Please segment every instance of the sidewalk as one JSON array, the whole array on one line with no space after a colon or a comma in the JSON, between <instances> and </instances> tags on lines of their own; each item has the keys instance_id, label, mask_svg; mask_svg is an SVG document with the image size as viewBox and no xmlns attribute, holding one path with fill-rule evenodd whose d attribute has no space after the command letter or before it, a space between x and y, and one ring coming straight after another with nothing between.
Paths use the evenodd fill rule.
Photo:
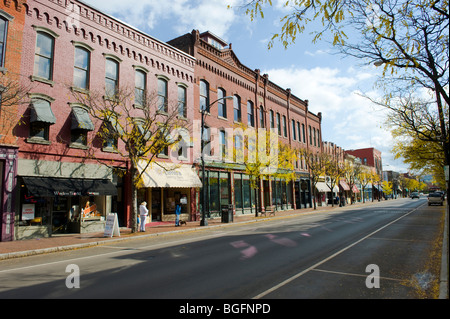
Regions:
<instances>
[{"instance_id":1,"label":"sidewalk","mask_svg":"<svg viewBox=\"0 0 450 319\"><path fill-rule=\"evenodd\" d=\"M221 218L209 219L208 226L200 226L200 221L196 221L188 222L184 225L177 227L172 223L166 222L152 223L146 224L146 232L131 233L131 229L127 228L120 228L120 237L104 237L104 233L74 234L56 234L48 238L40 238L24 240L19 240L7 242L0 242L0 260L29 256L48 253L98 246L106 243L155 236L170 233L178 233L199 230L214 227L226 227L234 224L256 222L277 218L281 218L336 209L342 210L378 204L378 200L373 202L357 203L343 207L333 206L317 207L316 211L312 208L283 211L278 211L273 215L269 215L256 217L252 214L248 215L235 215L232 223L222 223Z\"/></svg>"},{"instance_id":2,"label":"sidewalk","mask_svg":"<svg viewBox=\"0 0 450 319\"><path fill-rule=\"evenodd\" d=\"M120 230L120 237L116 236L111 238L105 237L103 232L99 233L78 234L55 234L51 237L45 238L39 238L24 240L18 240L7 242L0 242L0 260L29 256L61 251L92 247L111 242L136 239L146 237L156 236L169 233L178 233L199 230L214 227L223 227L235 224L242 223L257 222L276 218L280 218L320 211L331 210L332 206L319 207L315 210L312 208L283 211L278 211L273 215L269 215L256 217L252 214L248 215L235 215L232 223L222 223L220 218L208 219L208 226L200 226L200 221L185 222L187 223L176 228L174 222L154 222L146 224L146 232L131 233L131 229L122 227ZM358 207L363 205L362 203L345 206L348 207Z\"/></svg>"}]
</instances>

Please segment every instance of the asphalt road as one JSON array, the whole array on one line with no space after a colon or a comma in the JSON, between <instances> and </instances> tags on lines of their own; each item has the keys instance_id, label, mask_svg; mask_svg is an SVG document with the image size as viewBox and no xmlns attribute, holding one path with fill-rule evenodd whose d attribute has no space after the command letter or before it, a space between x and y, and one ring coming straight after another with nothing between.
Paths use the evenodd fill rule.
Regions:
<instances>
[{"instance_id":1,"label":"asphalt road","mask_svg":"<svg viewBox=\"0 0 450 319\"><path fill-rule=\"evenodd\" d=\"M315 212L293 217L215 228L210 228L179 234L171 234L150 238L133 240L86 249L0 261L0 299L47 298L91 298L214 299L275 299L344 298L383 299L434 298L440 270L440 248L445 208L437 206L427 207L425 199L401 199L386 201L355 209L350 206L326 212Z\"/></svg>"}]
</instances>

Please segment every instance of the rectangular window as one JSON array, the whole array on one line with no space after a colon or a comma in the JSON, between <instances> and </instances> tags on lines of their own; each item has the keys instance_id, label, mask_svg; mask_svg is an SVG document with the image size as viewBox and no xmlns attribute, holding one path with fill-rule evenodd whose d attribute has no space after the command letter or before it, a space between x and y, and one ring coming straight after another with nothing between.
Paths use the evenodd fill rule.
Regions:
<instances>
[{"instance_id":1,"label":"rectangular window","mask_svg":"<svg viewBox=\"0 0 450 319\"><path fill-rule=\"evenodd\" d=\"M234 176L234 181L235 205L236 211L243 208L242 195L242 174L239 174L235 173Z\"/></svg>"},{"instance_id":2,"label":"rectangular window","mask_svg":"<svg viewBox=\"0 0 450 319\"><path fill-rule=\"evenodd\" d=\"M5 65L5 60L6 44L7 38L8 22L7 20L0 17L0 67L4 67Z\"/></svg>"},{"instance_id":3,"label":"rectangular window","mask_svg":"<svg viewBox=\"0 0 450 319\"><path fill-rule=\"evenodd\" d=\"M219 173L220 185L220 202L221 208L224 207L229 204L229 175L230 174L221 172Z\"/></svg>"},{"instance_id":4,"label":"rectangular window","mask_svg":"<svg viewBox=\"0 0 450 319\"><path fill-rule=\"evenodd\" d=\"M220 205L219 184L219 172L209 172L209 191L210 205L209 210L212 211L219 211L220 209Z\"/></svg>"},{"instance_id":5,"label":"rectangular window","mask_svg":"<svg viewBox=\"0 0 450 319\"><path fill-rule=\"evenodd\" d=\"M235 151L234 157L234 161L237 162L242 163L244 158L244 153L242 141L242 137L239 135L235 135L234 138L234 153Z\"/></svg>"},{"instance_id":6,"label":"rectangular window","mask_svg":"<svg viewBox=\"0 0 450 319\"><path fill-rule=\"evenodd\" d=\"M281 136L281 120L280 115L281 114L277 113L277 121L278 135Z\"/></svg>"},{"instance_id":7,"label":"rectangular window","mask_svg":"<svg viewBox=\"0 0 450 319\"><path fill-rule=\"evenodd\" d=\"M220 130L220 141L219 139L220 146L219 144L221 154L221 158L224 159L225 159L226 155L227 144L226 141L226 134L225 130Z\"/></svg>"},{"instance_id":8,"label":"rectangular window","mask_svg":"<svg viewBox=\"0 0 450 319\"><path fill-rule=\"evenodd\" d=\"M309 143L311 146L313 142L312 141L312 129L310 125L309 128Z\"/></svg>"},{"instance_id":9,"label":"rectangular window","mask_svg":"<svg viewBox=\"0 0 450 319\"><path fill-rule=\"evenodd\" d=\"M71 143L80 145L87 146L87 131L85 130L79 129L75 129L71 131Z\"/></svg>"},{"instance_id":10,"label":"rectangular window","mask_svg":"<svg viewBox=\"0 0 450 319\"><path fill-rule=\"evenodd\" d=\"M47 123L41 122L34 122L30 123L30 138L35 139L37 139L47 141L49 140L49 126Z\"/></svg>"},{"instance_id":11,"label":"rectangular window","mask_svg":"<svg viewBox=\"0 0 450 319\"><path fill-rule=\"evenodd\" d=\"M212 151L210 135L210 129L208 126L204 126L203 133L202 146L202 150L203 154L207 156L211 156L212 155Z\"/></svg>"},{"instance_id":12,"label":"rectangular window","mask_svg":"<svg viewBox=\"0 0 450 319\"><path fill-rule=\"evenodd\" d=\"M313 138L314 142L314 146L317 146L316 141L316 130L314 127L313 130L314 137Z\"/></svg>"},{"instance_id":13,"label":"rectangular window","mask_svg":"<svg viewBox=\"0 0 450 319\"><path fill-rule=\"evenodd\" d=\"M219 88L218 91L218 116L225 118L227 118L226 101L226 99L222 99L226 96L224 90Z\"/></svg>"},{"instance_id":14,"label":"rectangular window","mask_svg":"<svg viewBox=\"0 0 450 319\"><path fill-rule=\"evenodd\" d=\"M73 82L75 87L88 90L89 86L89 76L90 52L83 48L79 47L75 47L75 52L74 73L74 77Z\"/></svg>"},{"instance_id":15,"label":"rectangular window","mask_svg":"<svg viewBox=\"0 0 450 319\"><path fill-rule=\"evenodd\" d=\"M136 70L135 73L135 104L139 106L145 106L146 90L146 73L141 70Z\"/></svg>"},{"instance_id":16,"label":"rectangular window","mask_svg":"<svg viewBox=\"0 0 450 319\"><path fill-rule=\"evenodd\" d=\"M186 88L182 86L178 86L178 116L186 118L187 116L186 97Z\"/></svg>"},{"instance_id":17,"label":"rectangular window","mask_svg":"<svg viewBox=\"0 0 450 319\"><path fill-rule=\"evenodd\" d=\"M254 112L253 103L250 101L248 101L247 104L247 111L248 117L247 122L248 120L248 126L254 127Z\"/></svg>"},{"instance_id":18,"label":"rectangular window","mask_svg":"<svg viewBox=\"0 0 450 319\"><path fill-rule=\"evenodd\" d=\"M105 85L105 92L106 96L110 97L114 97L117 93L118 85L119 67L119 63L118 62L111 59L106 59Z\"/></svg>"},{"instance_id":19,"label":"rectangular window","mask_svg":"<svg viewBox=\"0 0 450 319\"><path fill-rule=\"evenodd\" d=\"M303 143L306 143L305 130L305 124L302 124L302 129Z\"/></svg>"},{"instance_id":20,"label":"rectangular window","mask_svg":"<svg viewBox=\"0 0 450 319\"><path fill-rule=\"evenodd\" d=\"M259 114L260 120L260 127L262 128L266 127L265 126L264 111L263 106L260 106L260 110L259 108L260 112Z\"/></svg>"},{"instance_id":21,"label":"rectangular window","mask_svg":"<svg viewBox=\"0 0 450 319\"><path fill-rule=\"evenodd\" d=\"M167 82L165 79L159 78L158 81L158 111L168 112L167 90Z\"/></svg>"},{"instance_id":22,"label":"rectangular window","mask_svg":"<svg viewBox=\"0 0 450 319\"><path fill-rule=\"evenodd\" d=\"M273 110L270 110L270 128L275 128L275 125L274 114Z\"/></svg>"},{"instance_id":23,"label":"rectangular window","mask_svg":"<svg viewBox=\"0 0 450 319\"><path fill-rule=\"evenodd\" d=\"M291 129L292 127L292 139L294 140L298 139L296 137L296 129L295 120L292 120Z\"/></svg>"},{"instance_id":24,"label":"rectangular window","mask_svg":"<svg viewBox=\"0 0 450 319\"><path fill-rule=\"evenodd\" d=\"M299 142L301 142L301 133L300 124L301 123L297 122L298 139Z\"/></svg>"},{"instance_id":25,"label":"rectangular window","mask_svg":"<svg viewBox=\"0 0 450 319\"><path fill-rule=\"evenodd\" d=\"M234 117L234 121L239 122L241 122L241 105L240 97L236 95L235 94L233 99Z\"/></svg>"},{"instance_id":26,"label":"rectangular window","mask_svg":"<svg viewBox=\"0 0 450 319\"><path fill-rule=\"evenodd\" d=\"M37 35L35 56L34 67L34 75L41 78L48 80L52 80L53 57L54 53L54 38L47 34L42 32L38 32Z\"/></svg>"},{"instance_id":27,"label":"rectangular window","mask_svg":"<svg viewBox=\"0 0 450 319\"><path fill-rule=\"evenodd\" d=\"M287 137L287 125L286 116L283 115L283 131L284 137Z\"/></svg>"},{"instance_id":28,"label":"rectangular window","mask_svg":"<svg viewBox=\"0 0 450 319\"><path fill-rule=\"evenodd\" d=\"M200 111L204 111L209 105L209 85L206 81L202 80L200 82Z\"/></svg>"}]
</instances>

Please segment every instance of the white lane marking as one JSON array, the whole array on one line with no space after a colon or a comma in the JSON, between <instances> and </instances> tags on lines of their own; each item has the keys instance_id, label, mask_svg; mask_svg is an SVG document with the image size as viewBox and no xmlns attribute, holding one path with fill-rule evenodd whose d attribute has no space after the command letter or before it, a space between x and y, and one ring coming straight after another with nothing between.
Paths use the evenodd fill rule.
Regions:
<instances>
[{"instance_id":1,"label":"white lane marking","mask_svg":"<svg viewBox=\"0 0 450 319\"><path fill-rule=\"evenodd\" d=\"M376 230L353 243L349 245L335 253L320 261L306 269L287 279L280 283L268 289L253 297L252 299L259 299L286 285L291 282L307 273L342 253L368 238L385 228L389 226L412 213L422 206L422 204L408 213L396 219L381 227Z\"/></svg>"}]
</instances>

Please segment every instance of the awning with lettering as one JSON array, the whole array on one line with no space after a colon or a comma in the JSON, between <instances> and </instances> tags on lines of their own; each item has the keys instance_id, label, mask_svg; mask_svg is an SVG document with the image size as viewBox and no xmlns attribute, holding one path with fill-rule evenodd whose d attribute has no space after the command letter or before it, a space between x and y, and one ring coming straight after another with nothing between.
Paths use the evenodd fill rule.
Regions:
<instances>
[{"instance_id":1,"label":"awning with lettering","mask_svg":"<svg viewBox=\"0 0 450 319\"><path fill-rule=\"evenodd\" d=\"M142 173L142 180L144 187L154 188L152 187L175 188L181 188L202 187L202 183L199 177L192 167L193 166L186 164L158 163L150 163L148 164L144 161L139 161L138 168L139 172Z\"/></svg>"},{"instance_id":2,"label":"awning with lettering","mask_svg":"<svg viewBox=\"0 0 450 319\"><path fill-rule=\"evenodd\" d=\"M64 178L42 177L24 177L22 178L29 192L33 195L37 197L68 196L85 196L106 195L110 195L112 196L117 195L117 189L113 183L109 180L103 179L74 179Z\"/></svg>"},{"instance_id":3,"label":"awning with lettering","mask_svg":"<svg viewBox=\"0 0 450 319\"><path fill-rule=\"evenodd\" d=\"M316 185L316 189L320 192L331 192L330 187L324 182L318 182ZM333 192L338 193L339 191L338 187L336 186L333 187Z\"/></svg>"},{"instance_id":4,"label":"awning with lettering","mask_svg":"<svg viewBox=\"0 0 450 319\"><path fill-rule=\"evenodd\" d=\"M349 191L350 189L349 185L344 181L342 180L340 180L339 183L341 187L342 187L344 191Z\"/></svg>"}]
</instances>

